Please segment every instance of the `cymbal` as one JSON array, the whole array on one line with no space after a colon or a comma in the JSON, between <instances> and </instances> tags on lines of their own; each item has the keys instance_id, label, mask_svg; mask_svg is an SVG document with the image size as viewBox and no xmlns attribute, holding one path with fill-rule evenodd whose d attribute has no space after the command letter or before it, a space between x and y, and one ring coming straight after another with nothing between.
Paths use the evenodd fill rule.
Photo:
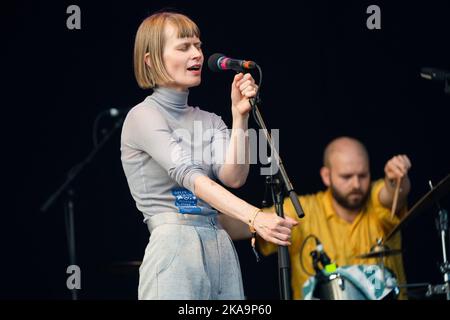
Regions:
<instances>
[{"instance_id":1,"label":"cymbal","mask_svg":"<svg viewBox=\"0 0 450 320\"><path fill-rule=\"evenodd\" d=\"M403 251L399 249L382 249L375 251L364 254L355 257L364 259L375 258L379 258L394 255L400 254Z\"/></svg>"},{"instance_id":2,"label":"cymbal","mask_svg":"<svg viewBox=\"0 0 450 320\"><path fill-rule=\"evenodd\" d=\"M427 193L407 212L398 225L392 229L385 239L387 241L395 234L401 229L415 216L428 208L445 195L449 193L450 189L450 174L449 174Z\"/></svg>"}]
</instances>

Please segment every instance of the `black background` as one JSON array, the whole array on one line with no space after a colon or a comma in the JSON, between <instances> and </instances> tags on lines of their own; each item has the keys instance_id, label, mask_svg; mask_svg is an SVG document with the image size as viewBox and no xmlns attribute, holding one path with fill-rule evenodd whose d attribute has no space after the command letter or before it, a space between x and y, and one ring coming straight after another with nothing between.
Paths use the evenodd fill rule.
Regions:
<instances>
[{"instance_id":1,"label":"black background","mask_svg":"<svg viewBox=\"0 0 450 320\"><path fill-rule=\"evenodd\" d=\"M428 179L436 183L450 172L450 149L448 128L450 96L444 94L444 83L423 80L419 75L420 68L428 66L450 70L450 6L448 2L312 1L297 3L286 1L267 2L217 1L69 1L52 2L15 1L2 3L1 15L2 53L2 153L3 171L1 241L1 280L0 297L8 299L71 299L66 284L68 259L62 198L43 214L38 209L63 182L69 169L84 158L92 149L92 125L97 113L109 108L131 108L150 94L138 88L133 75L132 56L135 33L141 21L152 12L168 7L189 15L200 27L205 57L220 51L232 57L255 60L264 72L261 112L269 128L280 129L280 152L291 180L299 194L311 193L323 188L319 175L323 148L333 137L350 134L365 143L370 153L372 177L382 177L384 164L393 154L406 153L414 163L410 175L413 187L408 200L411 206L428 191ZM137 268L118 268L117 263L141 260L147 243L148 232L133 202L121 167L119 145L120 135L118 131L74 183L76 194L75 211L78 263L82 271L81 299L137 299ZM404 258L408 282L443 282L438 266L442 259L439 238L434 225L437 210L431 209L414 218L403 230ZM277 260L275 254L256 264L247 240L235 243L240 257L246 295L250 299L278 299ZM201 87L191 89L189 102L221 116L231 126L229 91L233 73L213 74L204 68ZM259 174L259 166L253 165L246 186L233 192L258 207L264 195L264 179ZM381 30L370 30L366 27L367 7L375 3L381 7ZM67 30L67 6L75 4L81 8L81 30ZM104 118L100 127L111 128L113 120ZM449 200L447 195L440 201L448 208Z\"/></svg>"}]
</instances>

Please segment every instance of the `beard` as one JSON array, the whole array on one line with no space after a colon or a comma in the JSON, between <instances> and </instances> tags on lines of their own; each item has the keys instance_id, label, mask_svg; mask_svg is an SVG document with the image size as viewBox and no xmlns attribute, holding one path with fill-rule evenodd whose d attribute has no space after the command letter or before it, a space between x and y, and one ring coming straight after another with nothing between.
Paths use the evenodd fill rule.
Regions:
<instances>
[{"instance_id":1,"label":"beard","mask_svg":"<svg viewBox=\"0 0 450 320\"><path fill-rule=\"evenodd\" d=\"M333 184L332 183L330 187L333 197L337 203L346 209L351 210L359 210L363 208L369 196L369 191L365 192L361 189L353 190L349 194L344 194L335 188Z\"/></svg>"}]
</instances>

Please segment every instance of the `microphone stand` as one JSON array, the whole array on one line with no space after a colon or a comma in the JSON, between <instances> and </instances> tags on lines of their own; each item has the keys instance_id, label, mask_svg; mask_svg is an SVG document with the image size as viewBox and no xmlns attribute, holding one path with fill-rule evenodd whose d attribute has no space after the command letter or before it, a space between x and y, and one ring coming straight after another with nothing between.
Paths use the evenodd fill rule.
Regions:
<instances>
[{"instance_id":1,"label":"microphone stand","mask_svg":"<svg viewBox=\"0 0 450 320\"><path fill-rule=\"evenodd\" d=\"M274 173L266 178L266 183L270 186L277 215L284 218L283 206L284 198L284 191L286 191L292 202L299 218L304 218L304 213L292 184L291 183L276 148L274 147L272 138L264 122L258 107L259 101L259 89L255 99L250 99L250 103L252 107L253 114L257 123L263 131L266 140L270 146L272 153L271 161L275 160L275 163L278 173ZM280 281L280 300L290 300L291 298L289 277L290 265L288 248L285 246L278 246L279 279ZM259 66L257 66L260 72L261 73Z\"/></svg>"},{"instance_id":2,"label":"microphone stand","mask_svg":"<svg viewBox=\"0 0 450 320\"><path fill-rule=\"evenodd\" d=\"M64 202L65 221L69 260L70 265L76 265L77 260L76 255L75 226L74 202L75 194L74 188L72 184L75 179L94 158L96 155L122 124L123 118L121 117L114 125L110 132L104 135L104 137L93 149L84 160L72 167L67 174L66 179L58 189L53 193L50 196L44 204L40 207L41 212L46 212L64 192L66 195ZM71 289L72 300L78 300L78 294L77 289Z\"/></svg>"},{"instance_id":3,"label":"microphone stand","mask_svg":"<svg viewBox=\"0 0 450 320\"><path fill-rule=\"evenodd\" d=\"M287 247L283 246L278 246L278 263L279 269L278 273L280 300L291 300L290 283L290 264L289 253ZM270 186L273 202L276 210L277 216L284 217L283 203L284 201L284 194L281 181L276 175L270 175L266 177L266 186Z\"/></svg>"}]
</instances>

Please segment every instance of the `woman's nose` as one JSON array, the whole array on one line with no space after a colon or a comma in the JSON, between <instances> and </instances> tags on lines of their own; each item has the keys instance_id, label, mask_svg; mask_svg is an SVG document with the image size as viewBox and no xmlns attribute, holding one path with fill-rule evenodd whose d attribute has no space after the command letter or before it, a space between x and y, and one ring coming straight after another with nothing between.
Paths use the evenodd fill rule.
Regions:
<instances>
[{"instance_id":1,"label":"woman's nose","mask_svg":"<svg viewBox=\"0 0 450 320\"><path fill-rule=\"evenodd\" d=\"M198 47L193 46L193 56L194 58L198 58L202 56L202 52L201 48L196 48Z\"/></svg>"}]
</instances>

